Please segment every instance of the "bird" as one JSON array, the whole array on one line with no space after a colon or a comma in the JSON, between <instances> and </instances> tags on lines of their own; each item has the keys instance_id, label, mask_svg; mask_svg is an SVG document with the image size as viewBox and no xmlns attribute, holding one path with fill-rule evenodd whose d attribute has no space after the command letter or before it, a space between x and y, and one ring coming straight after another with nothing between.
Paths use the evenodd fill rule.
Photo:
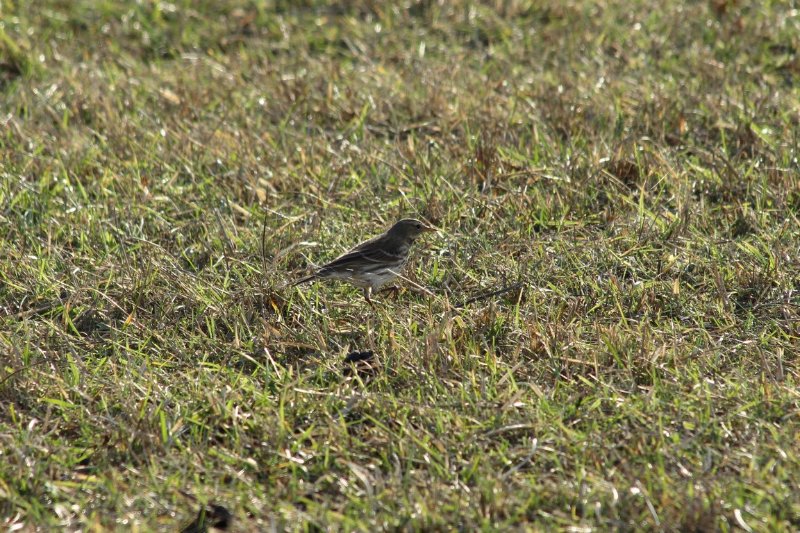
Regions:
<instances>
[{"instance_id":1,"label":"bird","mask_svg":"<svg viewBox=\"0 0 800 533\"><path fill-rule=\"evenodd\" d=\"M361 289L367 302L372 305L371 294L382 286L396 278L404 267L408 259L410 249L415 240L425 233L437 230L419 220L407 218L396 222L385 232L361 243L329 262L321 266L313 273L293 282L292 286L320 279L337 279L345 281Z\"/></svg>"}]
</instances>

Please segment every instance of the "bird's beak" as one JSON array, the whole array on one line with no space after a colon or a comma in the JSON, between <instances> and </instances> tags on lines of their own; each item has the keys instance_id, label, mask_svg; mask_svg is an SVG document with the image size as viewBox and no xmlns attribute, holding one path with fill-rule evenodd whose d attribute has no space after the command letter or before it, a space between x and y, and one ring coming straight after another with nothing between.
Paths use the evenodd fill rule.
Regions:
<instances>
[{"instance_id":1,"label":"bird's beak","mask_svg":"<svg viewBox=\"0 0 800 533\"><path fill-rule=\"evenodd\" d=\"M439 232L439 229L431 225L427 225L423 227L423 231L426 232Z\"/></svg>"}]
</instances>

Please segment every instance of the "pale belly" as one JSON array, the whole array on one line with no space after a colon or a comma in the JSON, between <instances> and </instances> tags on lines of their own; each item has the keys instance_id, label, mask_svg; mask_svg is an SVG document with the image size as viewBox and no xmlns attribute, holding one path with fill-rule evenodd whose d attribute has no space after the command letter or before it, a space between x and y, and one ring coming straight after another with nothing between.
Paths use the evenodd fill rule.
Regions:
<instances>
[{"instance_id":1,"label":"pale belly","mask_svg":"<svg viewBox=\"0 0 800 533\"><path fill-rule=\"evenodd\" d=\"M396 278L398 274L397 272L388 270L381 270L383 271L363 273L354 278L349 272L334 272L326 276L328 278L344 280L359 288L371 288L375 290Z\"/></svg>"}]
</instances>

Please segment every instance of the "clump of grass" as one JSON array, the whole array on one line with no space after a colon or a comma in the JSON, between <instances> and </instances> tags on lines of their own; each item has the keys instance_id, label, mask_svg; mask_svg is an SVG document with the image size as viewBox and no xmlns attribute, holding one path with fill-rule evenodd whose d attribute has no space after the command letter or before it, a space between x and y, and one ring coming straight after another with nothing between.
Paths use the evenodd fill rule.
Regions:
<instances>
[{"instance_id":1,"label":"clump of grass","mask_svg":"<svg viewBox=\"0 0 800 533\"><path fill-rule=\"evenodd\" d=\"M9 37L2 27L0 27L0 68L6 81L18 76L27 76L31 74L35 71L35 62L20 47L14 40Z\"/></svg>"}]
</instances>

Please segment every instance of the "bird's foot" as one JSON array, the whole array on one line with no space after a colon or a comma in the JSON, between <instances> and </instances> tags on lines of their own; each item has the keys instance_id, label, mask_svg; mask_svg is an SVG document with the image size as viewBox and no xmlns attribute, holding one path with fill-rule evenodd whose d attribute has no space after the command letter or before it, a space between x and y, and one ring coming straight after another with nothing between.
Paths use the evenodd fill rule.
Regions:
<instances>
[{"instance_id":1,"label":"bird's foot","mask_svg":"<svg viewBox=\"0 0 800 533\"><path fill-rule=\"evenodd\" d=\"M379 292L382 293L391 293L392 296L396 297L400 294L401 290L401 288L397 286L392 285L384 288Z\"/></svg>"}]
</instances>

